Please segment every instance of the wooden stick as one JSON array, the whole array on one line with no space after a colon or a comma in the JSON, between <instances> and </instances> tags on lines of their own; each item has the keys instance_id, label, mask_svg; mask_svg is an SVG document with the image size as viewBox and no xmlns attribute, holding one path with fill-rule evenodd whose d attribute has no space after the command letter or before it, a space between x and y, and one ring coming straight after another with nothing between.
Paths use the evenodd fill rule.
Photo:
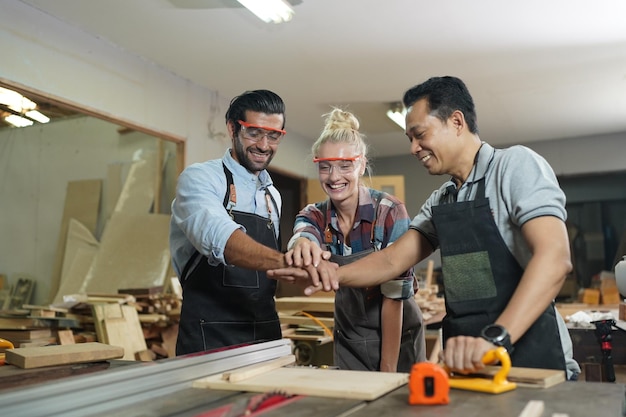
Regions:
<instances>
[{"instance_id":1,"label":"wooden stick","mask_svg":"<svg viewBox=\"0 0 626 417\"><path fill-rule=\"evenodd\" d=\"M434 267L434 261L430 259L427 263L427 267L426 276L425 281L426 279L426 285L428 289L432 284L433 273Z\"/></svg>"},{"instance_id":2,"label":"wooden stick","mask_svg":"<svg viewBox=\"0 0 626 417\"><path fill-rule=\"evenodd\" d=\"M543 414L544 408L544 402L540 400L530 400L526 405L518 417L539 417Z\"/></svg>"},{"instance_id":3,"label":"wooden stick","mask_svg":"<svg viewBox=\"0 0 626 417\"><path fill-rule=\"evenodd\" d=\"M439 330L436 340L430 353L428 359L429 362L435 363L439 363L439 353L441 352L442 348L442 335L440 331Z\"/></svg>"},{"instance_id":4,"label":"wooden stick","mask_svg":"<svg viewBox=\"0 0 626 417\"><path fill-rule=\"evenodd\" d=\"M243 367L235 371L224 373L221 378L230 382L238 382L284 366L295 363L295 355L288 355L283 357L261 363Z\"/></svg>"}]
</instances>

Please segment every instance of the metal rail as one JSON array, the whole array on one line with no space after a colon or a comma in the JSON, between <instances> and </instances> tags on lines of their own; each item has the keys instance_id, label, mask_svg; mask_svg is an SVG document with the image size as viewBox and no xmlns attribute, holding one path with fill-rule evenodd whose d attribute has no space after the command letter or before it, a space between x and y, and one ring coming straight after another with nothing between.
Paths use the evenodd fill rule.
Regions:
<instances>
[{"instance_id":1,"label":"metal rail","mask_svg":"<svg viewBox=\"0 0 626 417\"><path fill-rule=\"evenodd\" d=\"M31 387L5 391L0 394L0 409L3 415L31 417L58 416L70 417L91 415L116 409L141 401L165 395L190 386L194 380L241 367L277 358L291 354L291 342L288 338L275 341L265 342L214 353L191 355L153 362L144 362L99 373L71 378L64 380L36 385Z\"/></svg>"}]
</instances>

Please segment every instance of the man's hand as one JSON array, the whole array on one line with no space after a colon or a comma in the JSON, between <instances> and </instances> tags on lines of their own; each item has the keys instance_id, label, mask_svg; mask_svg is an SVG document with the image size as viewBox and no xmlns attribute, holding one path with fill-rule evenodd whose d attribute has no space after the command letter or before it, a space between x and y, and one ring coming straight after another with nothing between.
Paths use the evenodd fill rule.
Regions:
<instances>
[{"instance_id":1,"label":"man's hand","mask_svg":"<svg viewBox=\"0 0 626 417\"><path fill-rule=\"evenodd\" d=\"M328 291L337 290L339 287L338 277L337 276L338 264L331 262L322 260L317 268L311 265L300 267L291 266L291 267L276 269L266 271L269 278L291 281L308 281L309 285L305 289L305 295L311 295L316 292L321 290Z\"/></svg>"},{"instance_id":2,"label":"man's hand","mask_svg":"<svg viewBox=\"0 0 626 417\"><path fill-rule=\"evenodd\" d=\"M446 346L443 355L444 362L451 371L463 374L468 374L483 369L486 365L481 361L486 352L497 347L481 337L458 336L447 339Z\"/></svg>"}]
</instances>

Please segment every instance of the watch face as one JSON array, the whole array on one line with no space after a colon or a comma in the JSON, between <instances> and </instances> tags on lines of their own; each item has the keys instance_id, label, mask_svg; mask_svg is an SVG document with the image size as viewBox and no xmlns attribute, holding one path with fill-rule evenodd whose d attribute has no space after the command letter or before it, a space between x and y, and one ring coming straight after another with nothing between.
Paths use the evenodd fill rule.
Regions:
<instances>
[{"instance_id":1,"label":"watch face","mask_svg":"<svg viewBox=\"0 0 626 417\"><path fill-rule=\"evenodd\" d=\"M484 334L487 338L496 340L503 337L504 335L504 330L502 327L498 326L489 326L484 329Z\"/></svg>"}]
</instances>

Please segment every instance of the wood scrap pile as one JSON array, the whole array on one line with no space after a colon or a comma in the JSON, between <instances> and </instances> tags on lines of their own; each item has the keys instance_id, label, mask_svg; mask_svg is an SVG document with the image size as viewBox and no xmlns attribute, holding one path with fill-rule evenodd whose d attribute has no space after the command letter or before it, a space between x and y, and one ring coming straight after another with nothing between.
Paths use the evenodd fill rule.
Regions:
<instances>
[{"instance_id":1,"label":"wood scrap pile","mask_svg":"<svg viewBox=\"0 0 626 417\"><path fill-rule=\"evenodd\" d=\"M422 312L424 322L428 324L430 322L436 322L441 320L445 314L445 305L444 298L439 296L439 286L437 285L439 272L434 271L434 260L428 260L426 269L416 269L415 274L420 286L414 297Z\"/></svg>"},{"instance_id":2,"label":"wood scrap pile","mask_svg":"<svg viewBox=\"0 0 626 417\"><path fill-rule=\"evenodd\" d=\"M81 294L72 296L73 302L66 303L67 307L24 305L19 310L5 311L0 315L0 337L12 342L15 348L36 347L79 343L98 342L124 348L123 360L140 360L144 361L175 356L175 347L181 303L181 297L176 294L160 292L164 287L125 290L134 294Z\"/></svg>"},{"instance_id":3,"label":"wood scrap pile","mask_svg":"<svg viewBox=\"0 0 626 417\"><path fill-rule=\"evenodd\" d=\"M416 293L414 297L422 312L424 322L429 322L429 320L436 319L440 320L445 314L445 302L443 297L439 297L438 295L439 289L437 284L433 284L425 288L421 288Z\"/></svg>"}]
</instances>

